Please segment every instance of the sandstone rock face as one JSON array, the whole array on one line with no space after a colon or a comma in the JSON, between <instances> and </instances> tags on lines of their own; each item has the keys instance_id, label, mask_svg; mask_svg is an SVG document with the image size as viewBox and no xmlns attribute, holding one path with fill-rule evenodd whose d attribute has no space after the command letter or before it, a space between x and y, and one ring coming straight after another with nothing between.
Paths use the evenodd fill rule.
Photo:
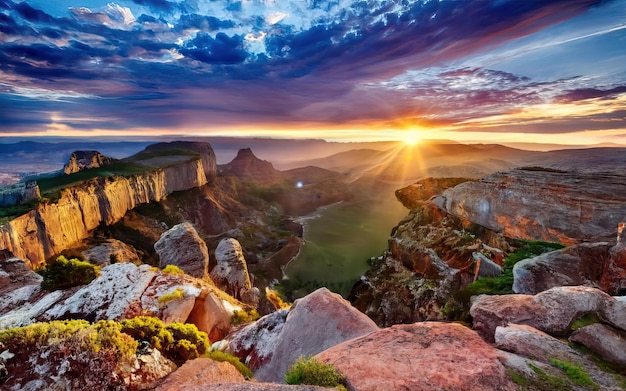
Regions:
<instances>
[{"instance_id":1,"label":"sandstone rock face","mask_svg":"<svg viewBox=\"0 0 626 391\"><path fill-rule=\"evenodd\" d=\"M579 343L585 346L605 360L612 363L617 364L623 367L626 366L626 332L617 330L604 324L598 323L583 327L575 331L568 340Z\"/></svg>"},{"instance_id":2,"label":"sandstone rock face","mask_svg":"<svg viewBox=\"0 0 626 391\"><path fill-rule=\"evenodd\" d=\"M171 142L165 142L153 144L147 147L146 146L146 151L153 151L173 149L184 149L193 151L200 154L204 173L208 181L212 181L217 175L217 166L215 154L210 144L205 142L196 142L175 141Z\"/></svg>"},{"instance_id":3,"label":"sandstone rock face","mask_svg":"<svg viewBox=\"0 0 626 391\"><path fill-rule=\"evenodd\" d=\"M507 326L498 326L495 331L495 344L497 348L517 354L526 357L535 359L544 362L549 362L549 359L556 358L570 362L575 361L579 358L579 354L565 343L555 338L532 327L525 325L510 324Z\"/></svg>"},{"instance_id":4,"label":"sandstone rock face","mask_svg":"<svg viewBox=\"0 0 626 391\"><path fill-rule=\"evenodd\" d=\"M233 309L241 310L241 307L233 307L227 304L216 295L211 292L207 289L203 289L200 293L195 302L192 311L188 317L187 322L195 324L199 330L207 332L210 341L214 342L222 339L231 331L232 327L230 321L233 313Z\"/></svg>"},{"instance_id":5,"label":"sandstone rock face","mask_svg":"<svg viewBox=\"0 0 626 391\"><path fill-rule=\"evenodd\" d=\"M347 340L378 330L377 326L368 318L353 307L339 295L332 293L325 288L322 288L296 301L289 311L284 324L277 334L275 330L281 326L279 321L272 331L271 326L266 328L250 327L248 330L255 338L263 334L267 335L266 341L261 337L255 344L258 348L250 346L251 338L240 334L235 343L245 347L240 352L256 352L257 357L239 357L243 360L250 362L255 361L259 365L255 372L255 377L261 381L284 382L284 375L289 366L293 364L298 357L317 354L327 348ZM237 355L237 350L233 345L232 351ZM267 340L272 341L270 345ZM258 346L263 343L263 347Z\"/></svg>"},{"instance_id":6,"label":"sandstone rock face","mask_svg":"<svg viewBox=\"0 0 626 391\"><path fill-rule=\"evenodd\" d=\"M98 151L74 151L71 155L68 162L65 165L63 170L65 174L72 174L87 169L96 168L113 163L116 159L104 156Z\"/></svg>"},{"instance_id":7,"label":"sandstone rock face","mask_svg":"<svg viewBox=\"0 0 626 391\"><path fill-rule=\"evenodd\" d=\"M208 358L197 358L186 362L182 366L172 373L158 386L153 390L158 391L172 391L198 389L207 385L214 384L244 382L244 378L233 365L227 362L217 362Z\"/></svg>"},{"instance_id":8,"label":"sandstone rock face","mask_svg":"<svg viewBox=\"0 0 626 391\"><path fill-rule=\"evenodd\" d=\"M417 182L401 189L395 191L395 197L409 210L420 207L425 202L429 200L433 197L442 194L447 189L469 180L464 178L434 178L430 177Z\"/></svg>"},{"instance_id":9,"label":"sandstone rock face","mask_svg":"<svg viewBox=\"0 0 626 391\"><path fill-rule=\"evenodd\" d=\"M534 296L517 294L497 296L480 295L473 300L470 310L473 320L473 327L486 341L494 342L495 329L499 326L506 326L511 323L528 325L552 335L561 336L567 335L573 321L589 313L598 313L606 322L608 317L603 315L614 306L615 299L598 289L583 287L558 287L540 293Z\"/></svg>"},{"instance_id":10,"label":"sandstone rock face","mask_svg":"<svg viewBox=\"0 0 626 391\"><path fill-rule=\"evenodd\" d=\"M139 262L140 260L136 250L132 247L116 239L107 239L105 242L91 248L82 252L82 254L88 262L98 265L106 265L118 262Z\"/></svg>"},{"instance_id":11,"label":"sandstone rock face","mask_svg":"<svg viewBox=\"0 0 626 391\"><path fill-rule=\"evenodd\" d=\"M483 341L475 332L458 324L426 322L407 325L397 325L350 340L326 350L316 356L320 360L333 365L346 376L349 389L363 391L376 390L517 390L516 386L511 382L506 374L504 366L499 362L497 350Z\"/></svg>"},{"instance_id":12,"label":"sandstone rock face","mask_svg":"<svg viewBox=\"0 0 626 391\"><path fill-rule=\"evenodd\" d=\"M220 241L215 251L215 256L217 264L212 270L210 275L216 285L237 299L254 307L258 305L260 294L258 288L253 287L248 273L247 264L240 244L235 238L227 238Z\"/></svg>"},{"instance_id":13,"label":"sandstone rock face","mask_svg":"<svg viewBox=\"0 0 626 391\"><path fill-rule=\"evenodd\" d=\"M188 223L182 223L173 227L162 235L159 240L155 243L154 247L160 259L160 267L162 268L168 265L175 265L191 276L198 278L204 277L207 273L209 258L208 250L206 244L200 237L194 227Z\"/></svg>"},{"instance_id":14,"label":"sandstone rock face","mask_svg":"<svg viewBox=\"0 0 626 391\"><path fill-rule=\"evenodd\" d=\"M623 211L626 204L626 177L619 174L590 174L544 169L517 169L495 173L476 182L465 182L444 192L445 208L447 212L481 225L508 237L539 240L569 244L611 237L614 229L623 217Z\"/></svg>"},{"instance_id":15,"label":"sandstone rock face","mask_svg":"<svg viewBox=\"0 0 626 391\"><path fill-rule=\"evenodd\" d=\"M161 200L172 192L200 186L206 183L206 176L200 159L186 161L182 163L127 177L97 178L86 181L63 191L59 200L55 202L38 204L34 210L0 226L0 249L7 249L15 256L24 260L31 269L39 268L46 259L58 254L65 249L85 238L102 223L109 225L120 220L127 212L140 204Z\"/></svg>"}]
</instances>

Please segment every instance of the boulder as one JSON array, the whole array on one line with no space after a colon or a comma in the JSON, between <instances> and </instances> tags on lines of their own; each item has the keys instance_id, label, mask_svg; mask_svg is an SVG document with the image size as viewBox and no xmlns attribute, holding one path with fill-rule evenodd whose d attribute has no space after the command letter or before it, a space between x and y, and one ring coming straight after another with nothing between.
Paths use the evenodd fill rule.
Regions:
<instances>
[{"instance_id":1,"label":"boulder","mask_svg":"<svg viewBox=\"0 0 626 391\"><path fill-rule=\"evenodd\" d=\"M626 332L626 296L620 296L618 297L614 297L615 300L609 302L607 306L603 310L600 314L601 318L606 322L619 329Z\"/></svg>"},{"instance_id":2,"label":"boulder","mask_svg":"<svg viewBox=\"0 0 626 391\"><path fill-rule=\"evenodd\" d=\"M593 279L598 279L602 272L602 266L597 273L588 273L586 269L590 269L591 263L600 264L601 258L607 258L610 245L606 243L597 243L591 244L585 243L550 252L520 261L513 268L514 281L512 290L516 293L533 295L548 289L559 286L565 286L582 285L588 283Z\"/></svg>"},{"instance_id":3,"label":"boulder","mask_svg":"<svg viewBox=\"0 0 626 391\"><path fill-rule=\"evenodd\" d=\"M473 327L486 341L495 342L494 334L497 326L506 326L511 323L528 325L547 333L558 336L564 336L568 334L573 321L589 313L603 313L615 299L598 289L583 287L557 287L540 293L534 296L517 294L495 296L481 295L473 299L470 310L473 320Z\"/></svg>"},{"instance_id":4,"label":"boulder","mask_svg":"<svg viewBox=\"0 0 626 391\"><path fill-rule=\"evenodd\" d=\"M241 307L235 307L223 300L216 294L207 288L203 288L195 301L194 306L186 322L195 324L200 331L204 331L208 334L209 340L213 342L223 339L231 331L232 327L230 321L233 313L233 309L241 310Z\"/></svg>"},{"instance_id":5,"label":"boulder","mask_svg":"<svg viewBox=\"0 0 626 391\"><path fill-rule=\"evenodd\" d=\"M131 262L135 263L140 261L138 254L134 248L116 239L108 239L103 243L99 244L83 252L82 253L86 261L98 265L106 265L119 262Z\"/></svg>"},{"instance_id":6,"label":"boulder","mask_svg":"<svg viewBox=\"0 0 626 391\"><path fill-rule=\"evenodd\" d=\"M40 286L42 279L40 275L29 269L25 262L19 258L8 256L0 260L0 302L3 303L0 309L0 315L8 312L30 300L34 296L41 291Z\"/></svg>"},{"instance_id":7,"label":"boulder","mask_svg":"<svg viewBox=\"0 0 626 391\"><path fill-rule=\"evenodd\" d=\"M296 301L290 309L282 326L277 335L273 329L264 334L263 329L251 327L247 332L254 333L254 337L239 336L238 340L244 342L250 352L262 352L262 357L257 357L258 366L255 372L255 377L261 381L284 382L284 375L289 366L293 364L299 356L308 356L316 354L327 348L347 340L378 330L373 321L353 307L338 294L332 293L325 288L322 288ZM266 338L259 338L255 345L263 344L261 348L249 347L251 340L259 334ZM278 316L274 319L279 329L280 321ZM242 358L249 362L256 358ZM236 350L233 343L232 351Z\"/></svg>"},{"instance_id":8,"label":"boulder","mask_svg":"<svg viewBox=\"0 0 626 391\"><path fill-rule=\"evenodd\" d=\"M212 279L216 285L237 299L254 307L258 305L260 294L258 288L253 287L248 273L247 264L240 244L235 238L225 238L220 241L215 251L215 257L217 264L212 270L210 274Z\"/></svg>"},{"instance_id":9,"label":"boulder","mask_svg":"<svg viewBox=\"0 0 626 391\"><path fill-rule=\"evenodd\" d=\"M495 346L500 349L526 357L548 363L550 358L556 358L570 362L579 360L579 354L565 343L530 326L514 324L510 324L507 326L498 326L495 331Z\"/></svg>"},{"instance_id":10,"label":"boulder","mask_svg":"<svg viewBox=\"0 0 626 391\"><path fill-rule=\"evenodd\" d=\"M141 297L156 275L149 265L137 266L131 263L120 263L107 266L102 268L99 277L77 291L67 299L57 304L44 313L44 319L48 320L70 318L80 318L95 321L105 319L115 320L125 318L124 314L135 313L138 307L141 312Z\"/></svg>"},{"instance_id":11,"label":"boulder","mask_svg":"<svg viewBox=\"0 0 626 391\"><path fill-rule=\"evenodd\" d=\"M284 325L289 311L285 309L279 310L263 317L254 322L235 331L229 336L226 351L238 357L253 371L255 371L268 364L272 357L275 347L278 343L282 329Z\"/></svg>"},{"instance_id":12,"label":"boulder","mask_svg":"<svg viewBox=\"0 0 626 391\"><path fill-rule=\"evenodd\" d=\"M131 389L142 390L152 389L155 384L159 383L161 379L168 375L177 369L176 364L162 355L159 350L150 348L142 354L138 354L133 366L126 368L126 372L122 372L121 376L125 378L129 384Z\"/></svg>"},{"instance_id":13,"label":"boulder","mask_svg":"<svg viewBox=\"0 0 626 391\"><path fill-rule=\"evenodd\" d=\"M505 367L501 364L497 350L485 342L473 331L463 326L453 323L424 322L407 325L397 325L344 342L320 353L315 357L326 363L334 365L337 370L346 376L349 389L362 391L377 390L514 390L518 389L507 376Z\"/></svg>"},{"instance_id":14,"label":"boulder","mask_svg":"<svg viewBox=\"0 0 626 391\"><path fill-rule=\"evenodd\" d=\"M198 358L185 362L182 366L172 373L158 386L153 390L158 391L176 391L180 390L205 389L204 386L211 384L231 383L244 382L245 380L242 374L231 364L227 362L218 362L208 358Z\"/></svg>"},{"instance_id":15,"label":"boulder","mask_svg":"<svg viewBox=\"0 0 626 391\"><path fill-rule=\"evenodd\" d=\"M203 278L207 274L209 259L208 250L206 244L201 238L193 226L188 223L181 223L162 234L160 238L154 245L155 250L159 256L161 269L167 265L175 265L191 276L198 278Z\"/></svg>"},{"instance_id":16,"label":"boulder","mask_svg":"<svg viewBox=\"0 0 626 391\"><path fill-rule=\"evenodd\" d=\"M577 330L570 336L569 340L583 345L600 356L604 360L621 366L626 368L626 332L617 330L609 326L600 323L596 323L581 328Z\"/></svg>"},{"instance_id":17,"label":"boulder","mask_svg":"<svg viewBox=\"0 0 626 391\"><path fill-rule=\"evenodd\" d=\"M502 171L483 178L478 181L462 183L444 192L445 210L449 213L512 238L540 240L569 244L610 238L614 229L623 217L623 212L626 205L626 178L622 174L569 172L559 170L531 167L531 168Z\"/></svg>"}]
</instances>

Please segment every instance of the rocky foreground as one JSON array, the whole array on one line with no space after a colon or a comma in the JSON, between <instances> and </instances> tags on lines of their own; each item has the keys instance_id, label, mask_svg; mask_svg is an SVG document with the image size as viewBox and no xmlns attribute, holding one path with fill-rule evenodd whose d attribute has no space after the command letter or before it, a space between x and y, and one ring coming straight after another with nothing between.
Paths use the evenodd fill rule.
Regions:
<instances>
[{"instance_id":1,"label":"rocky foreground","mask_svg":"<svg viewBox=\"0 0 626 391\"><path fill-rule=\"evenodd\" d=\"M500 172L477 181L460 178L426 179L397 192L398 199L412 211L392 232L387 252L371 261L372 267L353 288L348 301L324 288L286 305L266 285L281 269L271 260L292 249L297 234L284 239L279 247L263 221L255 225L233 224L244 219L261 221L264 214L249 212L242 204L267 206L262 197L274 196L272 208L289 207L291 193L283 186L305 172L279 172L244 149L233 164L217 168L205 145L194 147L193 154L165 165L173 171L182 162L195 165L195 173L223 186L195 185L188 192L168 193L167 179L162 187L167 198L154 207L164 212L169 224L127 211L110 202L117 193L92 191L80 200L82 206L96 194L97 226L110 217L119 224L106 227L113 234L133 230L126 243L110 236L81 251L97 272L90 281L48 290L46 278L32 270L40 254L55 253L62 236L45 233L55 227L45 211L51 208L80 216L87 210L62 201L82 188L65 192L56 204L44 204L15 224L4 226L4 247L0 257L0 384L2 390L80 390L84 389L147 390L322 390L314 385L285 385L285 372L302 355L334 366L344 377L343 386L351 390L626 390L626 282L625 177L618 171L600 175L534 167ZM308 195L315 194L326 184L339 180L338 174L308 168L305 173L321 182L303 184ZM78 241L90 233L85 220L61 239ZM164 163L161 147L153 147L143 158L158 166ZM540 250L513 264L510 257L530 244ZM322 200L344 197L343 188L319 195ZM498 285L498 289L476 290L485 280ZM258 175L266 184L239 182ZM241 196L247 191L259 193L262 201ZM254 310L273 304L258 320ZM197 207L207 214L190 214ZM252 261L256 253L269 255ZM147 195L152 187L139 186ZM531 239L561 243L535 243ZM244 234L255 226L255 235ZM140 262L154 259L153 266Z\"/></svg>"}]
</instances>

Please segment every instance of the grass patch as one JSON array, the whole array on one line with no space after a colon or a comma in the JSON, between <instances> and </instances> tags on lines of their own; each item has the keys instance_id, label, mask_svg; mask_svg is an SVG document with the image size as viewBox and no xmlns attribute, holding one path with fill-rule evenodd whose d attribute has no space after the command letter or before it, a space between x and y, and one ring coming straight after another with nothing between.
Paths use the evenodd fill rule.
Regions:
<instances>
[{"instance_id":1,"label":"grass patch","mask_svg":"<svg viewBox=\"0 0 626 391\"><path fill-rule=\"evenodd\" d=\"M550 364L564 372L569 379L576 384L585 388L593 390L597 390L600 388L598 386L581 367L571 363L554 358L550 359Z\"/></svg>"},{"instance_id":2,"label":"grass patch","mask_svg":"<svg viewBox=\"0 0 626 391\"><path fill-rule=\"evenodd\" d=\"M538 389L544 390L561 391L567 391L571 390L571 386L568 380L562 377L552 375L547 373L540 368L532 364L529 364L529 367L534 371L538 378Z\"/></svg>"},{"instance_id":3,"label":"grass patch","mask_svg":"<svg viewBox=\"0 0 626 391\"><path fill-rule=\"evenodd\" d=\"M579 329L583 327L591 325L591 324L602 323L602 321L598 316L596 313L588 313L583 316L582 317L575 320L570 327L572 331Z\"/></svg>"},{"instance_id":4,"label":"grass patch","mask_svg":"<svg viewBox=\"0 0 626 391\"><path fill-rule=\"evenodd\" d=\"M245 379L252 379L253 375L252 371L243 363L236 357L230 354L221 351L215 350L217 351L211 351L203 356L219 362L229 362L243 375Z\"/></svg>"},{"instance_id":5,"label":"grass patch","mask_svg":"<svg viewBox=\"0 0 626 391\"><path fill-rule=\"evenodd\" d=\"M325 387L344 387L345 377L336 370L332 365L323 363L312 357L305 358L302 355L287 371L285 375L285 383L292 385L296 385L303 384L320 386Z\"/></svg>"}]
</instances>

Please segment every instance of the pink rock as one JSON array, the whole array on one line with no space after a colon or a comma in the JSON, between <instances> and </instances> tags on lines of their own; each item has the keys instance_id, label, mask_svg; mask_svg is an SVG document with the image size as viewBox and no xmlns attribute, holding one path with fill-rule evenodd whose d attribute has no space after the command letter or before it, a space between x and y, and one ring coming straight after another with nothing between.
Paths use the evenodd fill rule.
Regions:
<instances>
[{"instance_id":1,"label":"pink rock","mask_svg":"<svg viewBox=\"0 0 626 391\"><path fill-rule=\"evenodd\" d=\"M219 383L227 383L244 382L245 380L242 374L231 364L227 362L218 362L208 358L199 358L188 361L175 371L168 376L159 386L154 389L156 391L174 391L195 389L199 389L205 385Z\"/></svg>"},{"instance_id":2,"label":"pink rock","mask_svg":"<svg viewBox=\"0 0 626 391\"><path fill-rule=\"evenodd\" d=\"M424 322L407 325L397 325L353 339L333 347L315 356L322 361L334 365L337 370L346 376L349 390L367 391L386 390L515 390L516 386L510 381L496 349L483 341L475 332L463 326L453 323Z\"/></svg>"},{"instance_id":3,"label":"pink rock","mask_svg":"<svg viewBox=\"0 0 626 391\"><path fill-rule=\"evenodd\" d=\"M178 267L191 276L198 278L202 278L207 274L209 259L208 250L206 244L199 235L193 226L189 223L181 223L162 234L160 239L154 245L155 250L159 256L161 269L170 264Z\"/></svg>"}]
</instances>

